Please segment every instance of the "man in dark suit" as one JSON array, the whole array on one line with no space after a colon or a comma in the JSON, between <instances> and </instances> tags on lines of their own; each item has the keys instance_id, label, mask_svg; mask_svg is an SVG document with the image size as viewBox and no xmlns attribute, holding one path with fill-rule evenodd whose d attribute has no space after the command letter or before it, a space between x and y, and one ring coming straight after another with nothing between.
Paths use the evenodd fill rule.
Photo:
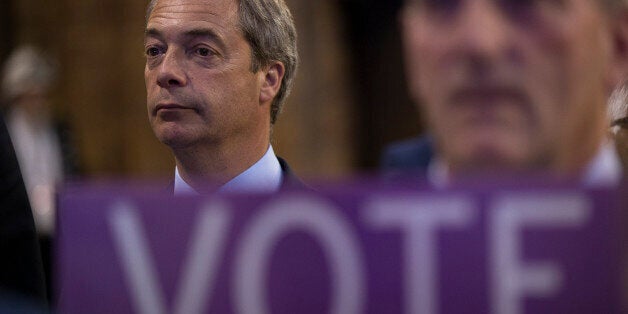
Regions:
<instances>
[{"instance_id":1,"label":"man in dark suit","mask_svg":"<svg viewBox=\"0 0 628 314\"><path fill-rule=\"evenodd\" d=\"M35 231L34 221L24 185L12 144L3 118L0 115L0 311L7 309L8 304L13 304L10 308L23 308L17 304L26 303L35 303L46 304L43 268Z\"/></svg>"},{"instance_id":2,"label":"man in dark suit","mask_svg":"<svg viewBox=\"0 0 628 314\"><path fill-rule=\"evenodd\" d=\"M446 1L430 0L420 1L406 0L400 16L402 26L408 84L411 93L425 115L433 143L433 155L427 169L429 179L444 182L479 174L502 175L538 172L561 176L578 177L585 184L617 184L621 175L621 165L607 136L606 101L612 89L625 74L628 67L628 16L625 2L618 0L512 1L473 0ZM418 143L414 143L414 149L406 149L401 155L416 152Z\"/></svg>"},{"instance_id":3,"label":"man in dark suit","mask_svg":"<svg viewBox=\"0 0 628 314\"><path fill-rule=\"evenodd\" d=\"M405 140L391 144L384 151L381 157L381 167L385 174L390 175L400 175L412 173L422 176L426 176L430 164L433 160L433 141L431 137L427 136L423 136Z\"/></svg>"},{"instance_id":4,"label":"man in dark suit","mask_svg":"<svg viewBox=\"0 0 628 314\"><path fill-rule=\"evenodd\" d=\"M202 0L198 1L164 0L152 0L148 7L145 40L146 63L145 74L149 120L157 138L172 149L176 163L174 189L175 193L195 193L214 192L217 186L218 192L274 192L295 181L286 163L276 156L270 143L272 127L291 88L297 65L296 31L291 14L283 0ZM213 189L206 183L215 184Z\"/></svg>"}]
</instances>

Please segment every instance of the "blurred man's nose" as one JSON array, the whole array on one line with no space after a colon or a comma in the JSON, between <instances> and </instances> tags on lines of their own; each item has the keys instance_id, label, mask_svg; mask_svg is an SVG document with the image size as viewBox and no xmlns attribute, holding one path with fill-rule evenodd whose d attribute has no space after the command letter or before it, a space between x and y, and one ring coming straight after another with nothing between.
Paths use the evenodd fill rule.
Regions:
<instances>
[{"instance_id":1,"label":"blurred man's nose","mask_svg":"<svg viewBox=\"0 0 628 314\"><path fill-rule=\"evenodd\" d=\"M160 87L165 88L172 88L185 86L187 83L187 79L186 72L184 68L185 64L185 55L173 49L164 53L163 59L158 68L158 75L157 82Z\"/></svg>"},{"instance_id":2,"label":"blurred man's nose","mask_svg":"<svg viewBox=\"0 0 628 314\"><path fill-rule=\"evenodd\" d=\"M508 48L509 37L508 31L512 25L505 13L499 7L495 0L469 0L462 3L456 18L457 27L456 38L459 47L462 52L476 58L486 59L499 58Z\"/></svg>"}]
</instances>

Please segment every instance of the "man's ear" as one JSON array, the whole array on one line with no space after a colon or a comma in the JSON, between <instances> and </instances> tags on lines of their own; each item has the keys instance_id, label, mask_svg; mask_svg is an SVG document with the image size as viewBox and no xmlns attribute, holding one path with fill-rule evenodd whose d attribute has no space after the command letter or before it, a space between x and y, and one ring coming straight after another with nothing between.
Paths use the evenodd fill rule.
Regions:
<instances>
[{"instance_id":1,"label":"man's ear","mask_svg":"<svg viewBox=\"0 0 628 314\"><path fill-rule=\"evenodd\" d=\"M285 72L285 68L282 62L277 61L273 61L269 66L262 70L263 75L260 93L260 103L263 104L272 100L276 96L280 89Z\"/></svg>"},{"instance_id":2,"label":"man's ear","mask_svg":"<svg viewBox=\"0 0 628 314\"><path fill-rule=\"evenodd\" d=\"M620 12L614 13L618 15L612 27L612 56L610 67L610 82L611 88L613 88L622 82L625 81L628 76L628 9L621 7Z\"/></svg>"}]
</instances>

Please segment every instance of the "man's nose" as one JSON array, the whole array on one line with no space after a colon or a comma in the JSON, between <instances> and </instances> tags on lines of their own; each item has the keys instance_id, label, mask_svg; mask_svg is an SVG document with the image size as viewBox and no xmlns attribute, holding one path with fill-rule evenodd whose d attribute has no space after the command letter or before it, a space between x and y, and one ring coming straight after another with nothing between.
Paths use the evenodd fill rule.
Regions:
<instances>
[{"instance_id":1,"label":"man's nose","mask_svg":"<svg viewBox=\"0 0 628 314\"><path fill-rule=\"evenodd\" d=\"M186 76L184 55L176 50L170 50L165 53L162 61L159 66L157 82L160 87L165 88L181 87L187 85L187 76Z\"/></svg>"},{"instance_id":2,"label":"man's nose","mask_svg":"<svg viewBox=\"0 0 628 314\"><path fill-rule=\"evenodd\" d=\"M509 41L509 31L512 26L508 17L498 6L495 1L489 0L475 0L471 1L465 1L464 7L461 11L458 17L458 36L457 41L461 50L465 53L477 58L486 59L491 59L503 57L503 53L507 52Z\"/></svg>"}]
</instances>

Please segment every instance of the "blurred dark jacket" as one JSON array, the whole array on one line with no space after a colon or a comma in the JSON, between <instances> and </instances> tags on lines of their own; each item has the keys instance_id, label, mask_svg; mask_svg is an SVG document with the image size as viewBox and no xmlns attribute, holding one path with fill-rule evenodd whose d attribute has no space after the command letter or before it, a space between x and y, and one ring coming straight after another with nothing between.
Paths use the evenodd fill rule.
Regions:
<instances>
[{"instance_id":1,"label":"blurred dark jacket","mask_svg":"<svg viewBox=\"0 0 628 314\"><path fill-rule=\"evenodd\" d=\"M35 303L45 304L46 300L44 276L41 257L37 241L32 213L23 181L13 147L3 117L0 115L0 298L10 295L17 295L29 298Z\"/></svg>"},{"instance_id":2,"label":"blurred dark jacket","mask_svg":"<svg viewBox=\"0 0 628 314\"><path fill-rule=\"evenodd\" d=\"M402 176L410 174L416 175L417 174L425 178L430 164L434 155L433 140L431 136L422 136L402 141L391 144L385 148L381 158L380 167L385 177L393 177Z\"/></svg>"}]
</instances>

